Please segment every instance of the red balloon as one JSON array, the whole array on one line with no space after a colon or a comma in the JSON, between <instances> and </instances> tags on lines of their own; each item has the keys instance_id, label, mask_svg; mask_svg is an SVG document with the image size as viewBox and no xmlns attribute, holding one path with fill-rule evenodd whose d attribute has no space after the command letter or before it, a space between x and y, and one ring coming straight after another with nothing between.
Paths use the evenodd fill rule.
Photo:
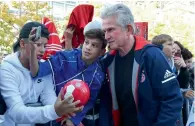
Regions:
<instances>
[{"instance_id":1,"label":"red balloon","mask_svg":"<svg viewBox=\"0 0 195 126\"><path fill-rule=\"evenodd\" d=\"M79 107L86 104L88 102L90 95L90 91L88 85L88 84L81 80L75 79L73 80L72 80L66 83L63 88L62 94L61 98L62 96L62 99L65 99L70 96L73 96L74 100L73 101L69 101L70 103L74 102L78 100L80 100L80 103L76 106Z\"/></svg>"}]
</instances>

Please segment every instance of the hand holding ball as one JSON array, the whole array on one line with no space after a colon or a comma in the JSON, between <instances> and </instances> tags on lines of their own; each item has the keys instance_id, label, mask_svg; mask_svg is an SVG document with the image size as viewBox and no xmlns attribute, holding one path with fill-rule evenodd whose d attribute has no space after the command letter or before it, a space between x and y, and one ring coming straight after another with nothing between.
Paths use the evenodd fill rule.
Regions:
<instances>
[{"instance_id":1,"label":"hand holding ball","mask_svg":"<svg viewBox=\"0 0 195 126\"><path fill-rule=\"evenodd\" d=\"M80 107L85 105L88 101L90 96L90 91L88 85L88 84L81 80L75 79L73 80L72 80L66 83L64 86L62 90L61 96L62 100L65 99L66 99L70 96L74 97L72 98L74 99L69 100L69 103L72 103L76 101L80 100L80 102L77 106L76 104L76 107ZM59 122L63 120L65 118L67 118L67 115L66 115L62 116L63 117L57 119L57 122Z\"/></svg>"},{"instance_id":2,"label":"hand holding ball","mask_svg":"<svg viewBox=\"0 0 195 126\"><path fill-rule=\"evenodd\" d=\"M88 85L88 84L81 80L75 79L73 80L72 80L66 83L64 86L62 93L62 99L65 99L70 96L73 96L73 99L70 101L69 102L71 103L75 101L80 100L80 103L76 106L79 107L86 104L88 102L90 95L90 91Z\"/></svg>"}]
</instances>

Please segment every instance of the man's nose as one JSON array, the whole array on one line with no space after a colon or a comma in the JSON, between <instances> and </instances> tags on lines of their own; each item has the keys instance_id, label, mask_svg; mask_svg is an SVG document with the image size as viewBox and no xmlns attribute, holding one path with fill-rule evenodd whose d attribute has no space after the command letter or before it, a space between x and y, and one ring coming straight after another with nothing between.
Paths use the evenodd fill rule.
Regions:
<instances>
[{"instance_id":1,"label":"man's nose","mask_svg":"<svg viewBox=\"0 0 195 126\"><path fill-rule=\"evenodd\" d=\"M105 39L108 40L110 39L110 34L107 32L105 32Z\"/></svg>"}]
</instances>

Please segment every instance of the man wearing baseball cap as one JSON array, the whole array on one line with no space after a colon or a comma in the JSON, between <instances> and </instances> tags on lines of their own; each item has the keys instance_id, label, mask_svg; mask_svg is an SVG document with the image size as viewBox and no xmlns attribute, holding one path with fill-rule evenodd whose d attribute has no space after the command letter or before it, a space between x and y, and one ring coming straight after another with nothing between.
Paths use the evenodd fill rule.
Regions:
<instances>
[{"instance_id":1,"label":"man wearing baseball cap","mask_svg":"<svg viewBox=\"0 0 195 126\"><path fill-rule=\"evenodd\" d=\"M53 82L51 75L49 75L35 79L32 79L30 73L30 67L29 63L30 59L29 58L31 54L30 51L29 35L32 31L33 28L41 27L41 35L39 40L35 41L40 43L35 45L35 49L37 58L40 59L44 53L45 49L45 45L47 44L48 40L49 33L47 29L43 24L36 22L27 22L22 28L20 32L18 40L14 46L16 52L13 54L7 56L2 62L0 68L0 87L1 93L4 99L7 106L7 110L5 114L4 113L5 118L4 123L5 126L11 126L15 125L19 126L21 124L26 126L38 123L45 123L58 118L63 115L67 115L74 112L78 111L83 108L78 108L74 107L81 101L79 101L69 104L68 102L71 98L66 99L61 101L60 92L57 99L54 89ZM41 103L41 107L38 103L39 100Z\"/></svg>"}]
</instances>

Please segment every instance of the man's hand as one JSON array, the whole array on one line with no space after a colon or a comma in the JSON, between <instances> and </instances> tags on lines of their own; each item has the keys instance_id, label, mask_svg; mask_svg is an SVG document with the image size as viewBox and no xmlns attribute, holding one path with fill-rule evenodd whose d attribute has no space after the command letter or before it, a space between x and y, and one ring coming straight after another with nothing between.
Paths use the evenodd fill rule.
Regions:
<instances>
[{"instance_id":1,"label":"man's hand","mask_svg":"<svg viewBox=\"0 0 195 126\"><path fill-rule=\"evenodd\" d=\"M74 126L74 125L71 120L67 119L65 119L61 121L61 126Z\"/></svg>"},{"instance_id":2,"label":"man's hand","mask_svg":"<svg viewBox=\"0 0 195 126\"><path fill-rule=\"evenodd\" d=\"M82 110L83 108L83 106L79 107L76 107L76 104L77 106L80 102L79 100L75 102L71 103L68 102L72 100L72 96L68 97L68 98L63 100L61 99L62 89L61 90L56 101L54 106L55 108L56 114L59 116L67 115L67 117L70 113L74 113Z\"/></svg>"},{"instance_id":3,"label":"man's hand","mask_svg":"<svg viewBox=\"0 0 195 126\"><path fill-rule=\"evenodd\" d=\"M193 98L194 96L194 91L192 90L187 90L189 91L184 92L184 96L187 98Z\"/></svg>"},{"instance_id":4,"label":"man's hand","mask_svg":"<svg viewBox=\"0 0 195 126\"><path fill-rule=\"evenodd\" d=\"M76 116L76 114L75 113L79 112L81 112L82 111L84 107L82 107L82 108L74 113L72 113L68 114L66 119L65 117L61 122L61 125L64 126L70 126L71 123L73 126L74 126L72 122L71 121L70 119L69 121L70 118ZM80 125L78 126L82 126L84 125Z\"/></svg>"},{"instance_id":5,"label":"man's hand","mask_svg":"<svg viewBox=\"0 0 195 126\"><path fill-rule=\"evenodd\" d=\"M74 126L74 125L71 120L67 120L65 126Z\"/></svg>"}]
</instances>

